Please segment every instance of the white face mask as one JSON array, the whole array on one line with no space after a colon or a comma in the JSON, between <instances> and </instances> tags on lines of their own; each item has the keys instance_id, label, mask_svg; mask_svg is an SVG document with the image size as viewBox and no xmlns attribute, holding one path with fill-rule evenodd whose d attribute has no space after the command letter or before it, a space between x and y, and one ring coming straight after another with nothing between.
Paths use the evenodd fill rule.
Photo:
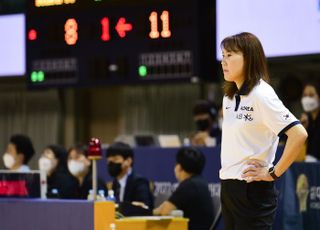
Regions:
<instances>
[{"instance_id":1,"label":"white face mask","mask_svg":"<svg viewBox=\"0 0 320 230\"><path fill-rule=\"evenodd\" d=\"M84 162L80 162L75 160L70 160L68 163L68 168L71 174L75 176L78 176L79 175L85 171L85 166Z\"/></svg>"},{"instance_id":2,"label":"white face mask","mask_svg":"<svg viewBox=\"0 0 320 230\"><path fill-rule=\"evenodd\" d=\"M6 152L3 156L3 158L4 164L6 168L11 169L14 165L16 163L14 158L11 154L7 153Z\"/></svg>"},{"instance_id":3,"label":"white face mask","mask_svg":"<svg viewBox=\"0 0 320 230\"><path fill-rule=\"evenodd\" d=\"M303 108L305 112L311 112L315 110L319 107L319 102L316 98L307 96L303 96L305 97L302 97L301 101Z\"/></svg>"},{"instance_id":4,"label":"white face mask","mask_svg":"<svg viewBox=\"0 0 320 230\"><path fill-rule=\"evenodd\" d=\"M48 174L52 169L53 168L53 164L51 160L45 157L41 157L38 162L39 168L40 170L44 171Z\"/></svg>"}]
</instances>

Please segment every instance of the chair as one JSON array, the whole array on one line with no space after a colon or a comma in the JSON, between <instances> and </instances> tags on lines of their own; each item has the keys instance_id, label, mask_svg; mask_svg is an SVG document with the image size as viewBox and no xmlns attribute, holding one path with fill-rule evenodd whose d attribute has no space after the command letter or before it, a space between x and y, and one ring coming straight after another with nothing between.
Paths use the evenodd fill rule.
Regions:
<instances>
[{"instance_id":1,"label":"chair","mask_svg":"<svg viewBox=\"0 0 320 230\"><path fill-rule=\"evenodd\" d=\"M154 197L154 207L159 207L163 202L168 200L171 195L171 193L160 193L155 196Z\"/></svg>"},{"instance_id":2,"label":"chair","mask_svg":"<svg viewBox=\"0 0 320 230\"><path fill-rule=\"evenodd\" d=\"M212 199L214 210L214 219L209 230L213 230L216 229L219 222L221 218L222 214L221 205L220 196L213 196Z\"/></svg>"}]
</instances>

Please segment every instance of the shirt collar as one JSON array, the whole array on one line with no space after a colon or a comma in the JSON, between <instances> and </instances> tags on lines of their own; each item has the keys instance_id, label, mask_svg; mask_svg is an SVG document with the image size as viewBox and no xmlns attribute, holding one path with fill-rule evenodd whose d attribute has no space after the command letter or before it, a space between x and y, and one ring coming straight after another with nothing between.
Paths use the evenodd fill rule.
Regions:
<instances>
[{"instance_id":1,"label":"shirt collar","mask_svg":"<svg viewBox=\"0 0 320 230\"><path fill-rule=\"evenodd\" d=\"M130 169L128 170L127 174L126 174L119 180L118 181L121 186L121 187L125 187L126 182L128 177L132 172L132 168L128 168Z\"/></svg>"},{"instance_id":2,"label":"shirt collar","mask_svg":"<svg viewBox=\"0 0 320 230\"><path fill-rule=\"evenodd\" d=\"M249 85L248 85L247 81L244 81L244 82L241 87L237 92L238 95L247 95L249 93L248 90Z\"/></svg>"}]
</instances>

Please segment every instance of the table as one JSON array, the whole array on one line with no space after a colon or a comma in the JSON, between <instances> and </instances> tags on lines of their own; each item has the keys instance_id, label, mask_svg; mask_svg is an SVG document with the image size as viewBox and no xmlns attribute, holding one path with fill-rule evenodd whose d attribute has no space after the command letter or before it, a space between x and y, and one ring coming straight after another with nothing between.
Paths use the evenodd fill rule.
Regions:
<instances>
[{"instance_id":1,"label":"table","mask_svg":"<svg viewBox=\"0 0 320 230\"><path fill-rule=\"evenodd\" d=\"M115 216L115 210L113 202L95 202L83 200L61 200L55 199L51 200L35 199L23 199L1 198L0 201L0 229L3 230L105 230L109 229L110 223L114 222Z\"/></svg>"},{"instance_id":2,"label":"table","mask_svg":"<svg viewBox=\"0 0 320 230\"><path fill-rule=\"evenodd\" d=\"M141 217L137 218L126 218L120 219L115 221L116 225L116 230L187 230L188 228L188 220L184 218L174 218L148 217Z\"/></svg>"},{"instance_id":3,"label":"table","mask_svg":"<svg viewBox=\"0 0 320 230\"><path fill-rule=\"evenodd\" d=\"M3 230L109 230L111 222L116 225L116 230L188 230L188 220L184 218L143 217L135 218L124 218L119 220L115 220L115 206L113 202L95 202L83 200L64 200L52 199L48 200L42 199L22 199L0 198L0 229Z\"/></svg>"}]
</instances>

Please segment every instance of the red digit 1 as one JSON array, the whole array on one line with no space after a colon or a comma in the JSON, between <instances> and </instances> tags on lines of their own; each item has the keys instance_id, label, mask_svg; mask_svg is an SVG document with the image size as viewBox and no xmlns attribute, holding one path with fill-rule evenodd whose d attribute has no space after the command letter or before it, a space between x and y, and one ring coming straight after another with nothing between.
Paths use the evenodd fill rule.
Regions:
<instances>
[{"instance_id":1,"label":"red digit 1","mask_svg":"<svg viewBox=\"0 0 320 230\"><path fill-rule=\"evenodd\" d=\"M105 17L101 19L101 24L102 28L101 26L102 30L101 39L103 41L108 41L110 40L109 25L109 18L107 17Z\"/></svg>"}]
</instances>

